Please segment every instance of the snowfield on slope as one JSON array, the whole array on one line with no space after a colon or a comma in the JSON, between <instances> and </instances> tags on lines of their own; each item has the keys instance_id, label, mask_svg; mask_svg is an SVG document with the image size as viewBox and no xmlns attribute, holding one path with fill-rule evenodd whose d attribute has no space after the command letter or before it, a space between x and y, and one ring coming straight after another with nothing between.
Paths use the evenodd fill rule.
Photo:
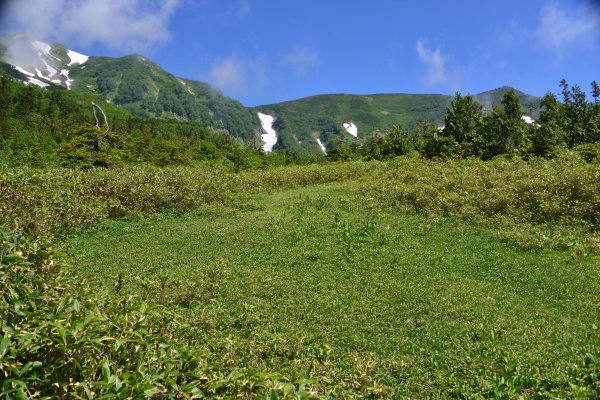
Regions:
<instances>
[{"instance_id":1,"label":"snowfield on slope","mask_svg":"<svg viewBox=\"0 0 600 400\"><path fill-rule=\"evenodd\" d=\"M72 50L68 50L68 56L70 59L69 66L76 64L80 64L81 65L85 63L89 58L90 57L76 52Z\"/></svg>"},{"instance_id":2,"label":"snowfield on slope","mask_svg":"<svg viewBox=\"0 0 600 400\"><path fill-rule=\"evenodd\" d=\"M277 141L277 134L275 130L274 130L272 126L275 119L274 117L263 113L258 113L259 118L263 129L266 133L261 135L264 144L262 149L266 152L271 152L273 148Z\"/></svg>"},{"instance_id":3,"label":"snowfield on slope","mask_svg":"<svg viewBox=\"0 0 600 400\"><path fill-rule=\"evenodd\" d=\"M358 129L356 125L351 121L343 123L343 126L348 133L355 137L357 137L358 131Z\"/></svg>"},{"instance_id":4,"label":"snowfield on slope","mask_svg":"<svg viewBox=\"0 0 600 400\"><path fill-rule=\"evenodd\" d=\"M321 141L320 138L317 138L316 140L323 153L326 153L326 148Z\"/></svg>"},{"instance_id":5,"label":"snowfield on slope","mask_svg":"<svg viewBox=\"0 0 600 400\"><path fill-rule=\"evenodd\" d=\"M50 86L50 85L37 79L32 77L28 77L28 82L26 83L31 83L44 88Z\"/></svg>"}]
</instances>

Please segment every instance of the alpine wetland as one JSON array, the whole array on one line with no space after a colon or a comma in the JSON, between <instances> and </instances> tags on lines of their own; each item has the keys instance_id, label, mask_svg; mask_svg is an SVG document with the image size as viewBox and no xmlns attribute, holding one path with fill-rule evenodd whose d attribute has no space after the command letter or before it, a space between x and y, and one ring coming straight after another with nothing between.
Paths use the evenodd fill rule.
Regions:
<instances>
[{"instance_id":1,"label":"alpine wetland","mask_svg":"<svg viewBox=\"0 0 600 400\"><path fill-rule=\"evenodd\" d=\"M139 0L11 0L0 3L0 398L13 399L600 399L600 84L600 5L590 0L419 2L233 0L229 1Z\"/></svg>"}]
</instances>

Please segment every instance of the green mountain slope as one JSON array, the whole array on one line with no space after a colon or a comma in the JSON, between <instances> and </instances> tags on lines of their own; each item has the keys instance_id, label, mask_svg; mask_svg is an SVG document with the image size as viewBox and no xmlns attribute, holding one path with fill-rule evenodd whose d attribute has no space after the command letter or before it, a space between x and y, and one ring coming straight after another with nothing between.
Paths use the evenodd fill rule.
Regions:
<instances>
[{"instance_id":1,"label":"green mountain slope","mask_svg":"<svg viewBox=\"0 0 600 400\"><path fill-rule=\"evenodd\" d=\"M274 148L296 151L306 151L322 154L319 141L329 149L340 140L351 140L353 131L344 128L345 122L357 128L357 140L364 141L375 132L384 133L394 124L400 124L411 130L417 123L428 121L441 125L447 108L452 100L451 96L435 94L390 94L356 95L339 94L321 95L275 104L246 108L238 101L227 97L206 83L179 78L167 72L144 56L132 55L119 58L86 56L74 52L59 44L46 44L21 33L20 35L0 36L0 69L6 74L26 82L51 89L63 88L96 94L138 116L145 117L199 122L208 127L228 132L232 136L247 143L260 143L260 134L264 133L257 114L261 112L276 117L273 127L277 133L277 143ZM512 88L503 87L474 95L484 106L485 110L491 110L494 105L500 105L503 94ZM525 113L535 118L539 110L539 98L517 91Z\"/></svg>"},{"instance_id":2,"label":"green mountain slope","mask_svg":"<svg viewBox=\"0 0 600 400\"><path fill-rule=\"evenodd\" d=\"M504 94L513 89L520 101L523 110L526 114L535 118L539 115L540 107L540 98L530 95L515 89L508 86L503 86L503 87L480 93L473 96L474 98L484 106L484 110L489 111L495 106L501 106L501 101Z\"/></svg>"},{"instance_id":3,"label":"green mountain slope","mask_svg":"<svg viewBox=\"0 0 600 400\"><path fill-rule=\"evenodd\" d=\"M131 55L119 58L103 57L90 57L74 52L59 44L49 44L35 39L25 34L0 36L0 60L4 73L28 83L49 88L63 88L92 93L102 96L110 102L120 105L137 116L155 118L172 119L199 122L214 129L226 131L234 137L247 142L259 141L260 123L257 116L242 105L239 101L229 98L205 83L177 78L143 56Z\"/></svg>"},{"instance_id":4,"label":"green mountain slope","mask_svg":"<svg viewBox=\"0 0 600 400\"><path fill-rule=\"evenodd\" d=\"M330 149L339 140L353 138L345 128L342 124L352 122L358 129L357 139L363 142L375 132L383 133L395 124L400 124L409 129L414 128L417 123L428 121L442 125L447 108L452 100L452 96L433 94L392 94L358 95L337 94L314 96L281 103L254 107L255 111L275 116L273 127L278 132L278 142L274 149L281 148L317 152L321 152L317 139ZM512 88L503 87L475 95L475 99L483 104L486 110L490 110L495 105L499 105L503 94ZM539 98L516 91L526 114L532 111L535 118L539 109Z\"/></svg>"},{"instance_id":5,"label":"green mountain slope","mask_svg":"<svg viewBox=\"0 0 600 400\"><path fill-rule=\"evenodd\" d=\"M257 137L259 124L258 117L247 109L238 101L226 97L205 83L178 78L168 73L146 58L138 55L131 55L120 58L100 57L92 57L83 65L78 65L71 69L70 75L74 81L73 90L89 91L102 95L110 101L122 106L138 116L180 119L199 122L212 128L226 130L233 136L248 142L254 141Z\"/></svg>"}]
</instances>

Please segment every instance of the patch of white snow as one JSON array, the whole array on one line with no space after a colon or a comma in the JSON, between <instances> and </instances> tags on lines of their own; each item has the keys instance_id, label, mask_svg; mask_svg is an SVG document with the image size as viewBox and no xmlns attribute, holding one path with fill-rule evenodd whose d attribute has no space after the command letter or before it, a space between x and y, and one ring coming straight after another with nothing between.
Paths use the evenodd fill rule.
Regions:
<instances>
[{"instance_id":1,"label":"patch of white snow","mask_svg":"<svg viewBox=\"0 0 600 400\"><path fill-rule=\"evenodd\" d=\"M535 122L533 118L529 116L525 115L521 117L524 122L530 125L534 123Z\"/></svg>"},{"instance_id":2,"label":"patch of white snow","mask_svg":"<svg viewBox=\"0 0 600 400\"><path fill-rule=\"evenodd\" d=\"M265 152L271 152L273 147L277 141L277 134L275 130L274 130L272 126L275 119L274 117L263 113L258 113L259 118L263 129L266 133L261 135L264 144L263 148Z\"/></svg>"},{"instance_id":3,"label":"patch of white snow","mask_svg":"<svg viewBox=\"0 0 600 400\"><path fill-rule=\"evenodd\" d=\"M46 87L50 86L50 85L37 79L32 77L28 77L28 82L26 83L32 83L41 87Z\"/></svg>"},{"instance_id":4,"label":"patch of white snow","mask_svg":"<svg viewBox=\"0 0 600 400\"><path fill-rule=\"evenodd\" d=\"M35 76L35 75L18 66L15 66L15 69L20 72L28 76Z\"/></svg>"},{"instance_id":5,"label":"patch of white snow","mask_svg":"<svg viewBox=\"0 0 600 400\"><path fill-rule=\"evenodd\" d=\"M186 88L187 92L193 95L194 93L192 91L182 79L178 79L179 82Z\"/></svg>"},{"instance_id":6,"label":"patch of white snow","mask_svg":"<svg viewBox=\"0 0 600 400\"><path fill-rule=\"evenodd\" d=\"M50 65L42 58L42 61L46 67L46 69L49 73L49 76L53 76L57 74L58 71L55 69Z\"/></svg>"},{"instance_id":7,"label":"patch of white snow","mask_svg":"<svg viewBox=\"0 0 600 400\"><path fill-rule=\"evenodd\" d=\"M345 128L348 133L355 137L357 137L358 131L358 129L356 125L351 121L343 123L343 127Z\"/></svg>"},{"instance_id":8,"label":"patch of white snow","mask_svg":"<svg viewBox=\"0 0 600 400\"><path fill-rule=\"evenodd\" d=\"M71 85L73 82L73 80L69 78L69 71L65 69L62 69L60 73L60 75L64 76L66 79L65 83L68 89L70 90Z\"/></svg>"},{"instance_id":9,"label":"patch of white snow","mask_svg":"<svg viewBox=\"0 0 600 400\"><path fill-rule=\"evenodd\" d=\"M71 50L68 50L67 54L70 59L70 61L68 65L78 64L82 65L83 64L89 59L89 56L84 55Z\"/></svg>"},{"instance_id":10,"label":"patch of white snow","mask_svg":"<svg viewBox=\"0 0 600 400\"><path fill-rule=\"evenodd\" d=\"M49 44L36 40L35 40L31 42L33 48L37 50L46 55L50 55L51 47Z\"/></svg>"},{"instance_id":11,"label":"patch of white snow","mask_svg":"<svg viewBox=\"0 0 600 400\"><path fill-rule=\"evenodd\" d=\"M317 138L316 140L323 153L326 153L326 148L321 141L320 138Z\"/></svg>"}]
</instances>

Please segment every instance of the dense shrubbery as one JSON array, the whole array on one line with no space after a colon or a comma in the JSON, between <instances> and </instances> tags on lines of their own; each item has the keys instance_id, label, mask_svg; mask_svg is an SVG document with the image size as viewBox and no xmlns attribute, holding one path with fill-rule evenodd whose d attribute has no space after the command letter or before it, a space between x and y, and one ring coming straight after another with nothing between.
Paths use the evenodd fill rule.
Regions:
<instances>
[{"instance_id":1,"label":"dense shrubbery","mask_svg":"<svg viewBox=\"0 0 600 400\"><path fill-rule=\"evenodd\" d=\"M377 165L362 162L344 164L293 166L252 171L240 174L231 173L224 169L210 168L133 166L121 169L94 168L83 172L78 170L63 168L32 169L24 168L0 170L0 223L38 237L46 237L50 235L63 235L78 228L88 226L110 218L131 217L169 210L176 212L192 211L208 207L213 204L223 209L229 206L239 208L248 203L246 194L260 190L289 188L309 184L339 181L360 177L374 169Z\"/></svg>"},{"instance_id":2,"label":"dense shrubbery","mask_svg":"<svg viewBox=\"0 0 600 400\"><path fill-rule=\"evenodd\" d=\"M473 160L444 162L410 158L401 158L388 164L375 162L338 163L257 170L241 173L185 167L164 168L141 166L119 169L93 168L85 171L70 169L13 169L0 171L0 198L2 233L0 307L3 338L1 344L3 385L1 389L7 396L27 395L100 397L104 395L125 398L145 396L215 396L219 397L264 395L309 398L304 386L311 381L251 371L239 365L209 365L206 356L171 338L179 320L171 318L168 310L148 308L137 299L100 300L84 282L75 282L62 276L49 248L38 242L26 241L13 231L19 228L31 237L44 238L68 233L113 217L132 217L151 212L238 208L252 204L249 194L316 183L362 179L366 196L381 203L462 218L487 219L508 218L511 223L503 228L543 226L546 231L563 226L568 238L582 241L571 245L583 251L598 249L597 225L600 205L598 167L576 158L531 162L498 159L492 162ZM591 357L583 370L573 373L579 384L589 388L594 378L595 358Z\"/></svg>"},{"instance_id":3,"label":"dense shrubbery","mask_svg":"<svg viewBox=\"0 0 600 400\"><path fill-rule=\"evenodd\" d=\"M85 283L61 276L61 271L46 240L107 219L170 210L179 212L197 210L215 205L222 211L229 206L239 208L249 203L239 197L257 191L348 179L368 173L373 168L364 162L326 166L292 167L240 174L186 167L157 168L148 166L114 170L96 168L85 171L69 169L35 169L1 170L0 175L1 238L0 259L0 313L2 339L0 343L2 385L0 392L5 396L21 398L38 397L73 397L94 398L102 396L121 398L148 397L201 397L212 394L220 398L246 393L248 397L253 393L277 398L281 395L309 398L304 389L307 380L289 380L282 376L250 371L233 367L229 370L206 364L206 357L181 342L174 341L171 332L175 323L168 309L149 308L138 299L100 300ZM28 233L24 237L17 230Z\"/></svg>"},{"instance_id":4,"label":"dense shrubbery","mask_svg":"<svg viewBox=\"0 0 600 400\"><path fill-rule=\"evenodd\" d=\"M208 364L206 355L173 336L179 322L168 307L149 306L137 297L123 297L118 300L101 300L86 283L62 275L54 256L54 250L41 242L28 240L15 232L1 228L0 233L0 331L2 335L0 342L0 395L4 398L121 398L230 398L242 395L246 398L254 396L310 398L303 388L308 381L299 380L291 381L279 375L257 372L235 366L229 369Z\"/></svg>"},{"instance_id":5,"label":"dense shrubbery","mask_svg":"<svg viewBox=\"0 0 600 400\"><path fill-rule=\"evenodd\" d=\"M499 225L499 233L526 246L541 247L550 245L561 248L574 248L584 252L600 253L600 169L598 164L589 164L576 155L566 156L552 160L537 159L527 162L517 158L485 161L475 159L463 160L430 161L413 157L398 158L379 176L364 184L364 190L375 197L378 204L384 204L433 215L446 216L473 221L493 221Z\"/></svg>"}]
</instances>

